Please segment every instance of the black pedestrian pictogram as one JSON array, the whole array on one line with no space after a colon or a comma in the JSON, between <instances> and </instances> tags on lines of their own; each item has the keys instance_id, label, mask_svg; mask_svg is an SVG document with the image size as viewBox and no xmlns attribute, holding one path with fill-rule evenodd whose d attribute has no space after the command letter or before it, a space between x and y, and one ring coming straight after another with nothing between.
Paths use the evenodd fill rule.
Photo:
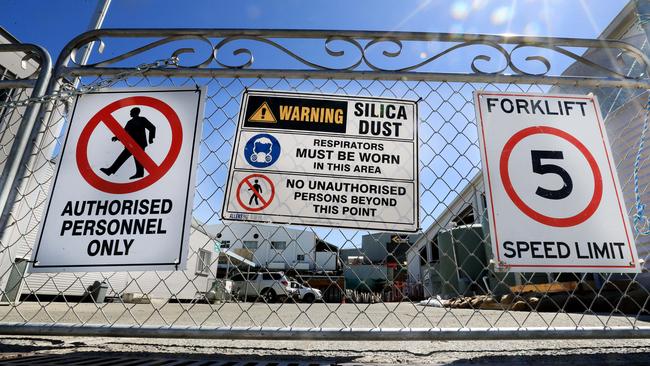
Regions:
<instances>
[{"instance_id":1,"label":"black pedestrian pictogram","mask_svg":"<svg viewBox=\"0 0 650 366\"><path fill-rule=\"evenodd\" d=\"M156 129L155 127L147 118L140 116L141 109L137 107L131 109L130 114L132 118L125 125L124 130L142 150L154 142ZM118 156L110 167L106 168L100 168L101 171L108 176L115 174L132 154L132 153L126 146ZM134 156L134 161L136 170L135 174L128 179L136 179L144 177L144 168L140 161ZM114 142L118 140L118 136L113 136L110 140ZM147 139L147 131L149 132Z\"/></svg>"},{"instance_id":2,"label":"black pedestrian pictogram","mask_svg":"<svg viewBox=\"0 0 650 366\"><path fill-rule=\"evenodd\" d=\"M130 193L141 190L150 186L167 174L174 165L183 145L183 127L177 113L167 104L162 100L147 96L131 96L114 101L97 112L86 124L79 136L76 151L76 158L79 171L85 180L92 186L100 191L112 194L121 194ZM113 133L113 134L144 168L149 173L139 179L133 179L128 182L116 182L107 180L99 176L96 168L90 165L89 156L99 153L103 154L102 149L91 149L89 145L90 139L101 123ZM111 114L127 106L133 108L138 106L146 106L161 113L164 118L160 121L169 123L171 143L168 151L161 162L154 161L139 144ZM146 146L146 130L142 139ZM103 177L106 172L101 173ZM109 168L104 169L110 172Z\"/></svg>"},{"instance_id":3,"label":"black pedestrian pictogram","mask_svg":"<svg viewBox=\"0 0 650 366\"><path fill-rule=\"evenodd\" d=\"M255 179L253 185L247 190L252 192L248 205L251 206L253 201L255 201L255 205L259 206L260 205L259 200L259 198L263 192L261 185L259 184L257 179Z\"/></svg>"},{"instance_id":4,"label":"black pedestrian pictogram","mask_svg":"<svg viewBox=\"0 0 650 366\"><path fill-rule=\"evenodd\" d=\"M273 200L275 195L275 188L273 182L265 174L250 174L242 179L237 187L236 199L240 206L247 211L256 212L263 210L269 206Z\"/></svg>"}]
</instances>

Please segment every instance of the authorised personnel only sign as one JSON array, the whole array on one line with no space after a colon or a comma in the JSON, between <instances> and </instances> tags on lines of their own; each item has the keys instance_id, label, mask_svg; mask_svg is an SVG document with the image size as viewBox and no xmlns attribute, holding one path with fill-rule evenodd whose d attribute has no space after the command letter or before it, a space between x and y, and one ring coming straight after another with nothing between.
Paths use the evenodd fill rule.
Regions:
<instances>
[{"instance_id":1,"label":"authorised personnel only sign","mask_svg":"<svg viewBox=\"0 0 650 366\"><path fill-rule=\"evenodd\" d=\"M31 272L162 270L183 269L187 255L196 163L200 137L205 91L201 89L138 89L108 90L77 96L53 181L44 216L33 253Z\"/></svg>"},{"instance_id":2,"label":"authorised personnel only sign","mask_svg":"<svg viewBox=\"0 0 650 366\"><path fill-rule=\"evenodd\" d=\"M223 219L230 220L341 227L412 232L419 228L418 206L417 104L412 101L382 98L262 91L246 91L243 97L223 209Z\"/></svg>"},{"instance_id":3,"label":"authorised personnel only sign","mask_svg":"<svg viewBox=\"0 0 650 366\"><path fill-rule=\"evenodd\" d=\"M480 91L475 93L475 101L492 244L497 268L520 272L638 272L639 261L614 161L596 97L592 96L521 94Z\"/></svg>"}]
</instances>

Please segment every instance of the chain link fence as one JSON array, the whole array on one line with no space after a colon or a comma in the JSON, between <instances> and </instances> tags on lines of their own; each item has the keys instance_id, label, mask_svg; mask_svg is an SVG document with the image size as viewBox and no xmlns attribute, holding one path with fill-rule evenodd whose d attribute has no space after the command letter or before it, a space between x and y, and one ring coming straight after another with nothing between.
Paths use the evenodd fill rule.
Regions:
<instances>
[{"instance_id":1,"label":"chain link fence","mask_svg":"<svg viewBox=\"0 0 650 366\"><path fill-rule=\"evenodd\" d=\"M647 310L650 288L644 276L603 273L525 273L495 272L491 250L472 92L478 90L548 93L598 94L630 217L636 213L633 168L646 109L646 42L634 46L614 41L425 34L421 33L224 31L104 30L81 35L67 46L55 67L55 75L45 99L31 101L30 105L45 102L36 139L12 207L10 223L3 232L0 271L0 332L16 334L88 334L173 337L383 339L452 339L596 337L648 337ZM167 87L172 86L205 86L208 92L199 161L187 269L171 272L25 273L42 214L74 95L109 87ZM381 233L364 230L221 222L220 215L242 94L247 89L290 91L397 98L417 101L419 110L420 232L413 234ZM118 46L94 65L80 66L69 59L75 49L96 40L115 41ZM642 166L639 175L640 198L647 203L648 170ZM647 258L648 239L638 236L639 258ZM125 39L139 48L120 49L119 42ZM74 91L67 86L77 76L81 82Z\"/></svg>"}]
</instances>

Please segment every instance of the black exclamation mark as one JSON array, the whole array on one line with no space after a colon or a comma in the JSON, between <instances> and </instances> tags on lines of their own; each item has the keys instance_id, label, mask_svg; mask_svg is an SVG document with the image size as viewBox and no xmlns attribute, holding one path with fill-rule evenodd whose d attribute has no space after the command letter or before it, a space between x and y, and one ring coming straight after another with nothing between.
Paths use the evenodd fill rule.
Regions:
<instances>
[{"instance_id":1,"label":"black exclamation mark","mask_svg":"<svg viewBox=\"0 0 650 366\"><path fill-rule=\"evenodd\" d=\"M265 118L266 111L266 107L263 107L261 110L261 119L264 120Z\"/></svg>"}]
</instances>

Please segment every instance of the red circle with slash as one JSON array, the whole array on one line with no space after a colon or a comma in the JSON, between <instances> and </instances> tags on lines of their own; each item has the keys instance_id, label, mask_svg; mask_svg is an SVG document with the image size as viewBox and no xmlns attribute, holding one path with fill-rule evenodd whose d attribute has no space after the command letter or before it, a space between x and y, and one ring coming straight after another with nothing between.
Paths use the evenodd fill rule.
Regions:
<instances>
[{"instance_id":1,"label":"red circle with slash","mask_svg":"<svg viewBox=\"0 0 650 366\"><path fill-rule=\"evenodd\" d=\"M183 138L183 134L181 122L176 112L166 103L156 98L145 96L133 96L118 100L107 105L94 115L88 122L80 134L76 151L76 158L79 171L85 180L93 187L104 192L114 194L122 194L135 192L151 186L168 172L176 160L180 152ZM144 168L148 173L144 178L135 181L122 183L109 181L97 175L91 167L88 158L89 151L88 146L91 135L101 123L105 125ZM145 106L153 108L163 114L171 128L171 142L169 151L159 166L132 138L112 115L112 113L122 108L130 106Z\"/></svg>"},{"instance_id":2,"label":"red circle with slash","mask_svg":"<svg viewBox=\"0 0 650 366\"><path fill-rule=\"evenodd\" d=\"M275 188L273 182L266 176L262 174L252 174L243 178L239 184L237 188L236 199L240 206L246 210L254 212L260 211L264 209L269 206L273 199L275 194ZM251 207L247 205L242 201L241 196L241 190L245 183L252 192L258 199L262 204L260 207ZM267 201L261 194L254 188L252 183L250 182L251 178L260 178L267 182L270 188L270 195Z\"/></svg>"}]
</instances>

